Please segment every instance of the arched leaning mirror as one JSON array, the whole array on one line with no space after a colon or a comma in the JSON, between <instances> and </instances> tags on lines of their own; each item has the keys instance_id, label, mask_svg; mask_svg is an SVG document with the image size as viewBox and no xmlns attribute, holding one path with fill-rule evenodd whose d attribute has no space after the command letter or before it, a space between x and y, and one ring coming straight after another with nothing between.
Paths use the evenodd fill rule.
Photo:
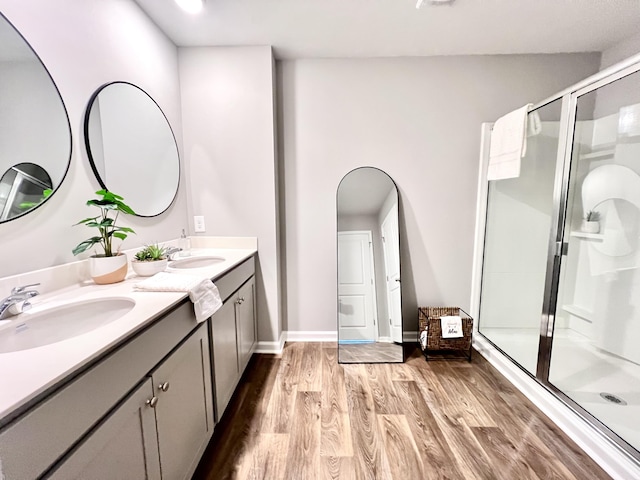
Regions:
<instances>
[{"instance_id":1,"label":"arched leaning mirror","mask_svg":"<svg viewBox=\"0 0 640 480\"><path fill-rule=\"evenodd\" d=\"M337 193L338 309L338 359L340 363L374 363L403 362L400 262L398 210L398 193L395 183L385 172L373 167L362 167L349 172L340 182Z\"/></svg>"},{"instance_id":2,"label":"arched leaning mirror","mask_svg":"<svg viewBox=\"0 0 640 480\"><path fill-rule=\"evenodd\" d=\"M143 90L132 84L124 82L114 82L101 87L90 100L85 117L84 131L86 148L91 166L101 186L124 197L137 215L145 217L156 216L167 210L175 198L179 186L180 168L177 144L168 120L156 102Z\"/></svg>"},{"instance_id":3,"label":"arched leaning mirror","mask_svg":"<svg viewBox=\"0 0 640 480\"><path fill-rule=\"evenodd\" d=\"M0 14L0 224L29 213L47 200L63 181L69 166L71 154L71 132L67 113L59 92L48 71L27 42L5 17Z\"/></svg>"}]
</instances>

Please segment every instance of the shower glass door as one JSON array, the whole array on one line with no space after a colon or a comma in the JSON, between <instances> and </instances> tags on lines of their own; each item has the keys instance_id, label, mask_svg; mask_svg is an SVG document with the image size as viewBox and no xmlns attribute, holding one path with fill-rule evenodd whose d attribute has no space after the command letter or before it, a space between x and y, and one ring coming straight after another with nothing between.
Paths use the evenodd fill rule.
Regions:
<instances>
[{"instance_id":1,"label":"shower glass door","mask_svg":"<svg viewBox=\"0 0 640 480\"><path fill-rule=\"evenodd\" d=\"M554 388L597 420L605 430L614 433L636 449L640 449L640 162L640 71L598 88L587 87L576 93L576 115L563 237L564 248L561 262L548 381Z\"/></svg>"},{"instance_id":2,"label":"shower glass door","mask_svg":"<svg viewBox=\"0 0 640 480\"><path fill-rule=\"evenodd\" d=\"M479 332L531 374L536 374L550 231L554 209L554 184L557 164L562 99L558 99L529 113L526 156L522 159L519 177L489 182L480 303Z\"/></svg>"}]
</instances>

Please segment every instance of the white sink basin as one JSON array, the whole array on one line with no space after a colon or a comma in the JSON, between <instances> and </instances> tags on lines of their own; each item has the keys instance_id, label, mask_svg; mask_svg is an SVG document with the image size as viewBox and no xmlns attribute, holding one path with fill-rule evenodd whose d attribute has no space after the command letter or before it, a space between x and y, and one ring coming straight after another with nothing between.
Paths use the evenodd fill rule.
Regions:
<instances>
[{"instance_id":1,"label":"white sink basin","mask_svg":"<svg viewBox=\"0 0 640 480\"><path fill-rule=\"evenodd\" d=\"M118 319L130 311L135 305L135 300L123 297L111 297L107 298L93 299L54 306L37 311L24 313L12 320L11 324L0 330L0 353L7 353L30 349L62 341L91 331Z\"/></svg>"},{"instance_id":2,"label":"white sink basin","mask_svg":"<svg viewBox=\"0 0 640 480\"><path fill-rule=\"evenodd\" d=\"M206 268L225 261L225 258L217 256L196 256L175 260L169 263L169 269L187 269Z\"/></svg>"}]
</instances>

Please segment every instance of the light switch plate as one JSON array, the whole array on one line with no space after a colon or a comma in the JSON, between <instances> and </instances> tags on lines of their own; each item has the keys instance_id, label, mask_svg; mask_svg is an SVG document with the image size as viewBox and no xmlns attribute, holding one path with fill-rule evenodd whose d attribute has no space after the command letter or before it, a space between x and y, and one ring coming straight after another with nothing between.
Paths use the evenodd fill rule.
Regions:
<instances>
[{"instance_id":1,"label":"light switch plate","mask_svg":"<svg viewBox=\"0 0 640 480\"><path fill-rule=\"evenodd\" d=\"M204 216L194 216L194 231L197 233L202 233L206 231L205 222Z\"/></svg>"}]
</instances>

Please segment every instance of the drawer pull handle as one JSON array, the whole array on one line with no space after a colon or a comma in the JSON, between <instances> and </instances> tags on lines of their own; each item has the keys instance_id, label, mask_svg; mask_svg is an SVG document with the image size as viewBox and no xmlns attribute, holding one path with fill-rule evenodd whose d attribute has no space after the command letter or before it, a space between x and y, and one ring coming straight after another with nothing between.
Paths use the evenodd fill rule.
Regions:
<instances>
[{"instance_id":1,"label":"drawer pull handle","mask_svg":"<svg viewBox=\"0 0 640 480\"><path fill-rule=\"evenodd\" d=\"M168 391L170 387L170 383L168 382L163 382L165 383L161 383L158 387L159 390L163 392L167 392Z\"/></svg>"},{"instance_id":2,"label":"drawer pull handle","mask_svg":"<svg viewBox=\"0 0 640 480\"><path fill-rule=\"evenodd\" d=\"M152 398L146 401L146 404L152 408L154 408L156 407L158 402L158 398L154 396Z\"/></svg>"}]
</instances>

